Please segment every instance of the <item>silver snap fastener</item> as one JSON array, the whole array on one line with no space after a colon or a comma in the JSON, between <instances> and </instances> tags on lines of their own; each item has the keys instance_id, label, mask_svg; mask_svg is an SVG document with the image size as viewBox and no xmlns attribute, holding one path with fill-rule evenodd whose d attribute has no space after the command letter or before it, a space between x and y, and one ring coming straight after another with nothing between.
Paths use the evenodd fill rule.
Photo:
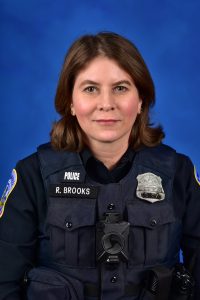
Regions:
<instances>
[{"instance_id":1,"label":"silver snap fastener","mask_svg":"<svg viewBox=\"0 0 200 300\"><path fill-rule=\"evenodd\" d=\"M154 227L157 225L157 220L156 219L152 219L150 222L150 224L153 228Z\"/></svg>"},{"instance_id":2,"label":"silver snap fastener","mask_svg":"<svg viewBox=\"0 0 200 300\"><path fill-rule=\"evenodd\" d=\"M112 210L115 209L115 205L113 203L109 203L111 204L108 204L107 208L108 210Z\"/></svg>"},{"instance_id":3,"label":"silver snap fastener","mask_svg":"<svg viewBox=\"0 0 200 300\"><path fill-rule=\"evenodd\" d=\"M70 222L66 222L66 226L67 228L71 228L72 227L72 223Z\"/></svg>"},{"instance_id":4,"label":"silver snap fastener","mask_svg":"<svg viewBox=\"0 0 200 300\"><path fill-rule=\"evenodd\" d=\"M117 282L117 276L113 276L111 279L112 284L113 283Z\"/></svg>"}]
</instances>

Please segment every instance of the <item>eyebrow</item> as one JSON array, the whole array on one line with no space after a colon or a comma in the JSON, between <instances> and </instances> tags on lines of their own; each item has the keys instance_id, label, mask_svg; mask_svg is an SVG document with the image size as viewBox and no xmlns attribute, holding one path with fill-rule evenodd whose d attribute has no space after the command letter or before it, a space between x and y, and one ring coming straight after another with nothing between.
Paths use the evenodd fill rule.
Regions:
<instances>
[{"instance_id":1,"label":"eyebrow","mask_svg":"<svg viewBox=\"0 0 200 300\"><path fill-rule=\"evenodd\" d=\"M130 86L131 86L131 82L127 80L120 80L122 81L115 82L113 85L113 86L116 85L126 84Z\"/></svg>"},{"instance_id":2,"label":"eyebrow","mask_svg":"<svg viewBox=\"0 0 200 300\"><path fill-rule=\"evenodd\" d=\"M99 83L91 80L85 80L80 83L80 87L81 87L88 84L93 85L99 85Z\"/></svg>"},{"instance_id":3,"label":"eyebrow","mask_svg":"<svg viewBox=\"0 0 200 300\"><path fill-rule=\"evenodd\" d=\"M88 84L93 85L97 85L97 86L101 85L97 82L90 80L85 80L81 82L80 87L81 87ZM127 85L131 86L131 82L127 80L122 80L115 82L111 85L114 86L123 84L127 84Z\"/></svg>"}]
</instances>

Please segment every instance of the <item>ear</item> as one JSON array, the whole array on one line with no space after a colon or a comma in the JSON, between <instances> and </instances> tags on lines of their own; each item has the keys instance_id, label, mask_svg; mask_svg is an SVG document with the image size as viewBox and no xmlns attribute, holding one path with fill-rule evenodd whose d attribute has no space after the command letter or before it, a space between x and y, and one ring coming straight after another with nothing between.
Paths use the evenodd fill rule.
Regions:
<instances>
[{"instance_id":1,"label":"ear","mask_svg":"<svg viewBox=\"0 0 200 300\"><path fill-rule=\"evenodd\" d=\"M142 101L141 98L138 104L138 114L140 114L142 110Z\"/></svg>"},{"instance_id":2,"label":"ear","mask_svg":"<svg viewBox=\"0 0 200 300\"><path fill-rule=\"evenodd\" d=\"M75 110L73 106L73 102L71 105L71 115L74 116L75 116Z\"/></svg>"}]
</instances>

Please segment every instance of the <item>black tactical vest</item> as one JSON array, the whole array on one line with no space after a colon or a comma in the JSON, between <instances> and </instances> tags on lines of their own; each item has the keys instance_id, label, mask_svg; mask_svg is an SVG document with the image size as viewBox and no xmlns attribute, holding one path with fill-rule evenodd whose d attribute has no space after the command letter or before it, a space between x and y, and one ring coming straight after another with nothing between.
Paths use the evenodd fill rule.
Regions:
<instances>
[{"instance_id":1,"label":"black tactical vest","mask_svg":"<svg viewBox=\"0 0 200 300\"><path fill-rule=\"evenodd\" d=\"M164 266L170 268L179 260L180 238L181 231L180 223L176 218L173 208L173 183L176 161L176 152L168 146L162 145L151 148L144 148L136 153L131 170L119 183L101 184L92 180L87 175L79 154L65 151L53 151L49 143L39 147L38 151L42 175L47 195L48 207L46 218L39 244L39 266L29 272L28 277L30 284L28 288L28 299L41 299L50 300L64 299L81 300L85 299L118 300L155 299L150 296L143 296L143 289L147 271L155 266Z\"/></svg>"}]
</instances>

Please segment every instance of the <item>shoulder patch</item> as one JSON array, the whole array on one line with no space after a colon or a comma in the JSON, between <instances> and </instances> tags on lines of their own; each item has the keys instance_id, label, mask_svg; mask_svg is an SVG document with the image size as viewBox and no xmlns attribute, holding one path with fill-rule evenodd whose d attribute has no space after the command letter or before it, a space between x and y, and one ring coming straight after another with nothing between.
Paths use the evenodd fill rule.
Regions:
<instances>
[{"instance_id":1,"label":"shoulder patch","mask_svg":"<svg viewBox=\"0 0 200 300\"><path fill-rule=\"evenodd\" d=\"M196 180L198 184L199 186L200 184L200 176L197 171L195 165L194 168L194 175Z\"/></svg>"},{"instance_id":2,"label":"shoulder patch","mask_svg":"<svg viewBox=\"0 0 200 300\"><path fill-rule=\"evenodd\" d=\"M17 173L15 169L13 169L11 175L10 179L9 179L6 187L1 198L0 203L0 218L1 218L4 212L4 208L8 198L12 191L16 185L17 181Z\"/></svg>"}]
</instances>

